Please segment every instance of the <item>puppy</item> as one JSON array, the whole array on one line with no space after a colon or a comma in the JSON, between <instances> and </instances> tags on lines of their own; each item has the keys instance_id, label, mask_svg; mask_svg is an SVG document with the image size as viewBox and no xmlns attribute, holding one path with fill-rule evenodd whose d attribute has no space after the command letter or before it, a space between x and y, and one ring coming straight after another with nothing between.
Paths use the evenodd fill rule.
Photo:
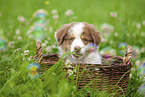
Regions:
<instances>
[{"instance_id":1,"label":"puppy","mask_svg":"<svg viewBox=\"0 0 145 97\"><path fill-rule=\"evenodd\" d=\"M101 64L101 57L98 52L98 46L101 41L101 33L96 30L94 25L86 23L87 22L73 22L69 24L66 24L61 28L55 32L55 38L58 44L58 48L60 52L60 56L61 56L65 53L69 52L73 52L74 53L70 54L67 60L68 60L73 63L78 63L95 64ZM93 49L93 54L89 48L88 50L88 45L90 45L91 44L96 45L95 49Z\"/></svg>"}]
</instances>

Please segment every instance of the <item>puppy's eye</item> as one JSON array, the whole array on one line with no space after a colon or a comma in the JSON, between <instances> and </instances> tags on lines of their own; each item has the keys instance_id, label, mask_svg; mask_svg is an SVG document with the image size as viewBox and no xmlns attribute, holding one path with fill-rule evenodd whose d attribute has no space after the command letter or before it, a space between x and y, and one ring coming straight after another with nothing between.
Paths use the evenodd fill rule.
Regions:
<instances>
[{"instance_id":1,"label":"puppy's eye","mask_svg":"<svg viewBox=\"0 0 145 97\"><path fill-rule=\"evenodd\" d=\"M71 40L73 40L73 38L68 39Z\"/></svg>"},{"instance_id":2,"label":"puppy's eye","mask_svg":"<svg viewBox=\"0 0 145 97\"><path fill-rule=\"evenodd\" d=\"M88 40L84 38L83 41L87 41Z\"/></svg>"}]
</instances>

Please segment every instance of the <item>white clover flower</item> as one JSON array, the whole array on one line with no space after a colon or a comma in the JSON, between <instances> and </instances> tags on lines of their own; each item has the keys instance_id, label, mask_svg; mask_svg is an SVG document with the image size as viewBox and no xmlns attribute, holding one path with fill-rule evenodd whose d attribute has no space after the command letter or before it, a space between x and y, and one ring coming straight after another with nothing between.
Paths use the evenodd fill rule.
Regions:
<instances>
[{"instance_id":1,"label":"white clover flower","mask_svg":"<svg viewBox=\"0 0 145 97\"><path fill-rule=\"evenodd\" d=\"M110 15L112 17L117 17L117 12L111 12Z\"/></svg>"},{"instance_id":2,"label":"white clover flower","mask_svg":"<svg viewBox=\"0 0 145 97\"><path fill-rule=\"evenodd\" d=\"M52 14L55 14L53 15L57 14L57 10L55 9L53 9L52 12Z\"/></svg>"},{"instance_id":3,"label":"white clover flower","mask_svg":"<svg viewBox=\"0 0 145 97\"><path fill-rule=\"evenodd\" d=\"M22 48L17 48L17 49L13 51L16 52L20 50Z\"/></svg>"},{"instance_id":4,"label":"white clover flower","mask_svg":"<svg viewBox=\"0 0 145 97\"><path fill-rule=\"evenodd\" d=\"M56 75L57 74L53 72L52 75Z\"/></svg>"},{"instance_id":5,"label":"white clover flower","mask_svg":"<svg viewBox=\"0 0 145 97\"><path fill-rule=\"evenodd\" d=\"M110 40L109 44L112 44L113 42L113 40Z\"/></svg>"},{"instance_id":6,"label":"white clover flower","mask_svg":"<svg viewBox=\"0 0 145 97\"><path fill-rule=\"evenodd\" d=\"M117 38L118 34L117 32L113 34L115 35L113 36L116 36Z\"/></svg>"},{"instance_id":7,"label":"white clover flower","mask_svg":"<svg viewBox=\"0 0 145 97\"><path fill-rule=\"evenodd\" d=\"M54 20L58 20L59 18L59 16L58 15L54 15L53 18Z\"/></svg>"},{"instance_id":8,"label":"white clover flower","mask_svg":"<svg viewBox=\"0 0 145 97\"><path fill-rule=\"evenodd\" d=\"M48 41L46 40L45 39L44 43L48 44Z\"/></svg>"},{"instance_id":9,"label":"white clover flower","mask_svg":"<svg viewBox=\"0 0 145 97\"><path fill-rule=\"evenodd\" d=\"M14 46L15 42L13 41L11 42L9 42L9 47L14 48Z\"/></svg>"},{"instance_id":10,"label":"white clover flower","mask_svg":"<svg viewBox=\"0 0 145 97\"><path fill-rule=\"evenodd\" d=\"M28 57L29 62L31 59L31 57Z\"/></svg>"},{"instance_id":11,"label":"white clover flower","mask_svg":"<svg viewBox=\"0 0 145 97\"><path fill-rule=\"evenodd\" d=\"M139 23L137 23L136 26L139 30L141 28L141 24Z\"/></svg>"},{"instance_id":12,"label":"white clover flower","mask_svg":"<svg viewBox=\"0 0 145 97\"><path fill-rule=\"evenodd\" d=\"M18 40L22 40L22 37L20 36L17 37Z\"/></svg>"},{"instance_id":13,"label":"white clover flower","mask_svg":"<svg viewBox=\"0 0 145 97\"><path fill-rule=\"evenodd\" d=\"M18 29L17 28L15 32L17 35L20 34L20 30Z\"/></svg>"},{"instance_id":14,"label":"white clover flower","mask_svg":"<svg viewBox=\"0 0 145 97\"><path fill-rule=\"evenodd\" d=\"M68 9L65 13L66 16L70 16L74 14L74 12L70 9Z\"/></svg>"},{"instance_id":15,"label":"white clover flower","mask_svg":"<svg viewBox=\"0 0 145 97\"><path fill-rule=\"evenodd\" d=\"M72 64L71 61L67 60L66 59L65 66L67 68L71 68L72 67L71 64Z\"/></svg>"},{"instance_id":16,"label":"white clover flower","mask_svg":"<svg viewBox=\"0 0 145 97\"><path fill-rule=\"evenodd\" d=\"M139 66L141 62L138 60L134 63Z\"/></svg>"},{"instance_id":17,"label":"white clover flower","mask_svg":"<svg viewBox=\"0 0 145 97\"><path fill-rule=\"evenodd\" d=\"M52 48L56 48L56 45L52 45Z\"/></svg>"},{"instance_id":18,"label":"white clover flower","mask_svg":"<svg viewBox=\"0 0 145 97\"><path fill-rule=\"evenodd\" d=\"M74 72L70 69L68 69L67 73L68 73L70 77L73 73Z\"/></svg>"},{"instance_id":19,"label":"white clover flower","mask_svg":"<svg viewBox=\"0 0 145 97\"><path fill-rule=\"evenodd\" d=\"M23 54L26 56L28 56L28 53Z\"/></svg>"},{"instance_id":20,"label":"white clover flower","mask_svg":"<svg viewBox=\"0 0 145 97\"><path fill-rule=\"evenodd\" d=\"M131 73L129 77L132 78L132 74Z\"/></svg>"},{"instance_id":21,"label":"white clover flower","mask_svg":"<svg viewBox=\"0 0 145 97\"><path fill-rule=\"evenodd\" d=\"M29 53L29 50L25 50L24 53Z\"/></svg>"},{"instance_id":22,"label":"white clover flower","mask_svg":"<svg viewBox=\"0 0 145 97\"><path fill-rule=\"evenodd\" d=\"M107 39L103 38L102 39L101 41L103 42L107 42Z\"/></svg>"},{"instance_id":23,"label":"white clover flower","mask_svg":"<svg viewBox=\"0 0 145 97\"><path fill-rule=\"evenodd\" d=\"M107 33L114 32L114 28L111 24L105 23L101 25L100 28L103 32L109 34Z\"/></svg>"},{"instance_id":24,"label":"white clover flower","mask_svg":"<svg viewBox=\"0 0 145 97\"><path fill-rule=\"evenodd\" d=\"M46 43L42 43L42 47L45 47L46 45Z\"/></svg>"},{"instance_id":25,"label":"white clover flower","mask_svg":"<svg viewBox=\"0 0 145 97\"><path fill-rule=\"evenodd\" d=\"M145 26L145 20L143 21L142 22L143 26Z\"/></svg>"},{"instance_id":26,"label":"white clover flower","mask_svg":"<svg viewBox=\"0 0 145 97\"><path fill-rule=\"evenodd\" d=\"M25 17L23 16L18 16L17 19L19 22L25 22Z\"/></svg>"},{"instance_id":27,"label":"white clover flower","mask_svg":"<svg viewBox=\"0 0 145 97\"><path fill-rule=\"evenodd\" d=\"M45 49L45 50L47 53L52 51L52 48L49 46L48 45Z\"/></svg>"},{"instance_id":28,"label":"white clover flower","mask_svg":"<svg viewBox=\"0 0 145 97\"><path fill-rule=\"evenodd\" d=\"M53 32L53 27L49 27L49 31L52 32Z\"/></svg>"}]
</instances>

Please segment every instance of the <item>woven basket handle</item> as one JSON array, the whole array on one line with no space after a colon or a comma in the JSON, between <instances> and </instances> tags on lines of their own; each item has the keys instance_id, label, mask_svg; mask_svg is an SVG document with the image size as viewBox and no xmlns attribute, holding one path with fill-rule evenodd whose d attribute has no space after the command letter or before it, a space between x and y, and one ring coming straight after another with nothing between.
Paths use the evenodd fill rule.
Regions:
<instances>
[{"instance_id":1,"label":"woven basket handle","mask_svg":"<svg viewBox=\"0 0 145 97\"><path fill-rule=\"evenodd\" d=\"M36 61L37 63L41 63L41 61L43 57L42 48L41 43L42 42L38 41L36 43L36 57L35 55Z\"/></svg>"},{"instance_id":2,"label":"woven basket handle","mask_svg":"<svg viewBox=\"0 0 145 97\"><path fill-rule=\"evenodd\" d=\"M127 47L127 51L125 55L124 56L123 63L126 63L131 60L132 53L132 49L131 45L128 45Z\"/></svg>"}]
</instances>

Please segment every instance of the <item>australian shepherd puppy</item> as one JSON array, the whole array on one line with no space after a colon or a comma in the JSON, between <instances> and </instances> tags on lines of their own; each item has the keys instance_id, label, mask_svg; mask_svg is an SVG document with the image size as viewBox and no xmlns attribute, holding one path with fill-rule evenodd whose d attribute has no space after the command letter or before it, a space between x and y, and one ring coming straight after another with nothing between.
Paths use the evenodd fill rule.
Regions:
<instances>
[{"instance_id":1,"label":"australian shepherd puppy","mask_svg":"<svg viewBox=\"0 0 145 97\"><path fill-rule=\"evenodd\" d=\"M68 60L73 63L79 63L96 64L101 64L101 57L98 52L98 50L99 46L98 46L101 41L101 33L96 30L94 25L86 23L87 22L72 22L74 23L66 24L61 28L55 32L55 38L58 44L58 48L60 52L60 56L61 56L65 53L69 52L73 52L74 53L70 54L67 60ZM91 44L94 46L94 45L96 46L92 49L88 49Z\"/></svg>"}]
</instances>

